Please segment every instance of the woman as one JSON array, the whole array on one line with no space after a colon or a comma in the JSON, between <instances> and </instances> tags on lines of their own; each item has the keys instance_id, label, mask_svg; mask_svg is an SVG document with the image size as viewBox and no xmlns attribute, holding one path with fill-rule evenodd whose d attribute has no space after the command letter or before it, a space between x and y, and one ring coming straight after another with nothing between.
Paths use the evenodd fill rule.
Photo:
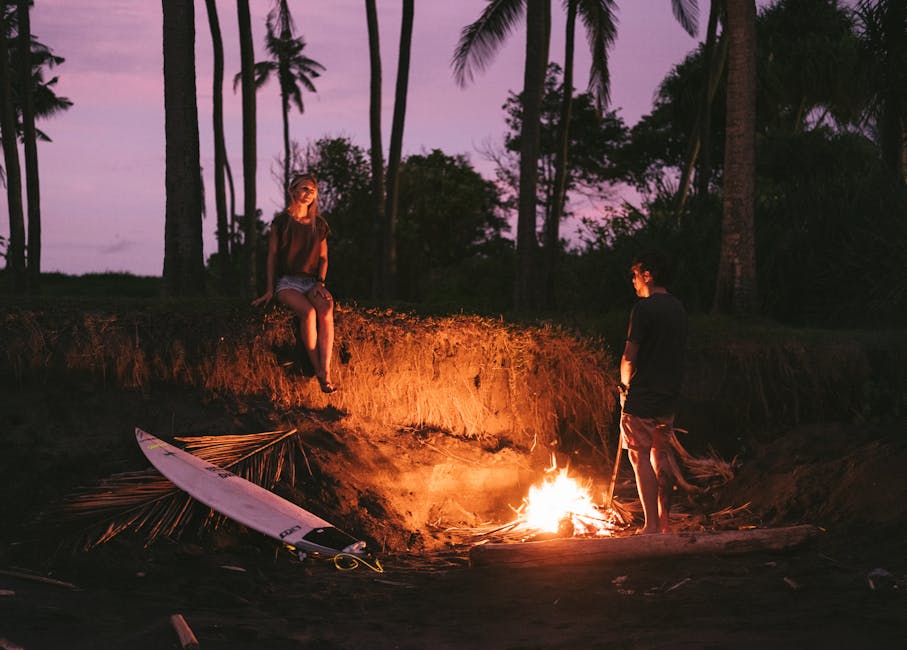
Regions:
<instances>
[{"instance_id":1,"label":"woman","mask_svg":"<svg viewBox=\"0 0 907 650\"><path fill-rule=\"evenodd\" d=\"M324 285L328 262L327 236L330 232L329 226L319 213L317 201L317 180L312 174L298 174L293 177L288 187L289 207L275 217L270 230L267 263L267 292L252 302L254 306L267 305L276 294L277 301L294 311L300 322L300 339L309 357L322 391L326 393L333 393L337 388L332 381L330 369L334 335L333 298Z\"/></svg>"}]
</instances>

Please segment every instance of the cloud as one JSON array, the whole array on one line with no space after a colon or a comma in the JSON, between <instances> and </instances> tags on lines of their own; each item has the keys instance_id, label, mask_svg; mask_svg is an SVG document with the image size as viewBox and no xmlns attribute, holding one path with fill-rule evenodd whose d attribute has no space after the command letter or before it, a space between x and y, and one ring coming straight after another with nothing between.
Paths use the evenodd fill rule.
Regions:
<instances>
[{"instance_id":1,"label":"cloud","mask_svg":"<svg viewBox=\"0 0 907 650\"><path fill-rule=\"evenodd\" d=\"M126 240L119 240L108 245L100 246L98 249L99 253L103 255L116 255L138 247L140 243Z\"/></svg>"}]
</instances>

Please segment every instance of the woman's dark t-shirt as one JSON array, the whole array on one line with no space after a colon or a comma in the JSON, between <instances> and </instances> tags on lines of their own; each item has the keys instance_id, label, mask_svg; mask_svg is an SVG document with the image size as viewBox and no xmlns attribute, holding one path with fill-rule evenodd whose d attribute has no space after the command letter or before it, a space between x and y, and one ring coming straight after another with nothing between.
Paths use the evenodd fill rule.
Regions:
<instances>
[{"instance_id":1,"label":"woman's dark t-shirt","mask_svg":"<svg viewBox=\"0 0 907 650\"><path fill-rule=\"evenodd\" d=\"M276 230L278 247L276 261L276 277L287 275L317 277L320 252L320 244L331 231L327 223L321 216L316 218L315 227L310 224L301 224L284 212L280 212L274 219L271 226Z\"/></svg>"}]
</instances>

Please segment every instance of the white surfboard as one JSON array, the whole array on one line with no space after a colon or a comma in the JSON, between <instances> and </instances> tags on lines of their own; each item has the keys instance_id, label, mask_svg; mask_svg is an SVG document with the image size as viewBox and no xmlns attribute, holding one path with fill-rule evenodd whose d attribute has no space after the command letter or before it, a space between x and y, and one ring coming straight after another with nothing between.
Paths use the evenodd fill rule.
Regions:
<instances>
[{"instance_id":1,"label":"white surfboard","mask_svg":"<svg viewBox=\"0 0 907 650\"><path fill-rule=\"evenodd\" d=\"M156 469L178 487L200 502L222 514L254 530L304 551L332 556L342 553L365 557L365 542L356 539L308 511L245 479L174 446L136 427L135 433L137 442L145 455Z\"/></svg>"}]
</instances>

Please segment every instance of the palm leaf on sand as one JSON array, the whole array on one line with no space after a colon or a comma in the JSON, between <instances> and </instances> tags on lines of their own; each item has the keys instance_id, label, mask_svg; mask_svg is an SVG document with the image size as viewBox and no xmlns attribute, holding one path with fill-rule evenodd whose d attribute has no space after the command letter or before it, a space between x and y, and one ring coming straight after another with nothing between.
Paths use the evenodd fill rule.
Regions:
<instances>
[{"instance_id":1,"label":"palm leaf on sand","mask_svg":"<svg viewBox=\"0 0 907 650\"><path fill-rule=\"evenodd\" d=\"M193 499L153 469L112 475L95 486L69 496L63 503L59 516L62 521L83 523L82 538L87 548L103 544L128 529L145 535L147 545L162 536L179 535L190 522L201 520L201 525L218 527L226 518L203 506L194 505ZM269 489L285 476L291 484L295 481L295 452L297 448L305 454L296 428L286 430L240 435L177 437L186 450L206 461L229 470L238 476Z\"/></svg>"}]
</instances>

